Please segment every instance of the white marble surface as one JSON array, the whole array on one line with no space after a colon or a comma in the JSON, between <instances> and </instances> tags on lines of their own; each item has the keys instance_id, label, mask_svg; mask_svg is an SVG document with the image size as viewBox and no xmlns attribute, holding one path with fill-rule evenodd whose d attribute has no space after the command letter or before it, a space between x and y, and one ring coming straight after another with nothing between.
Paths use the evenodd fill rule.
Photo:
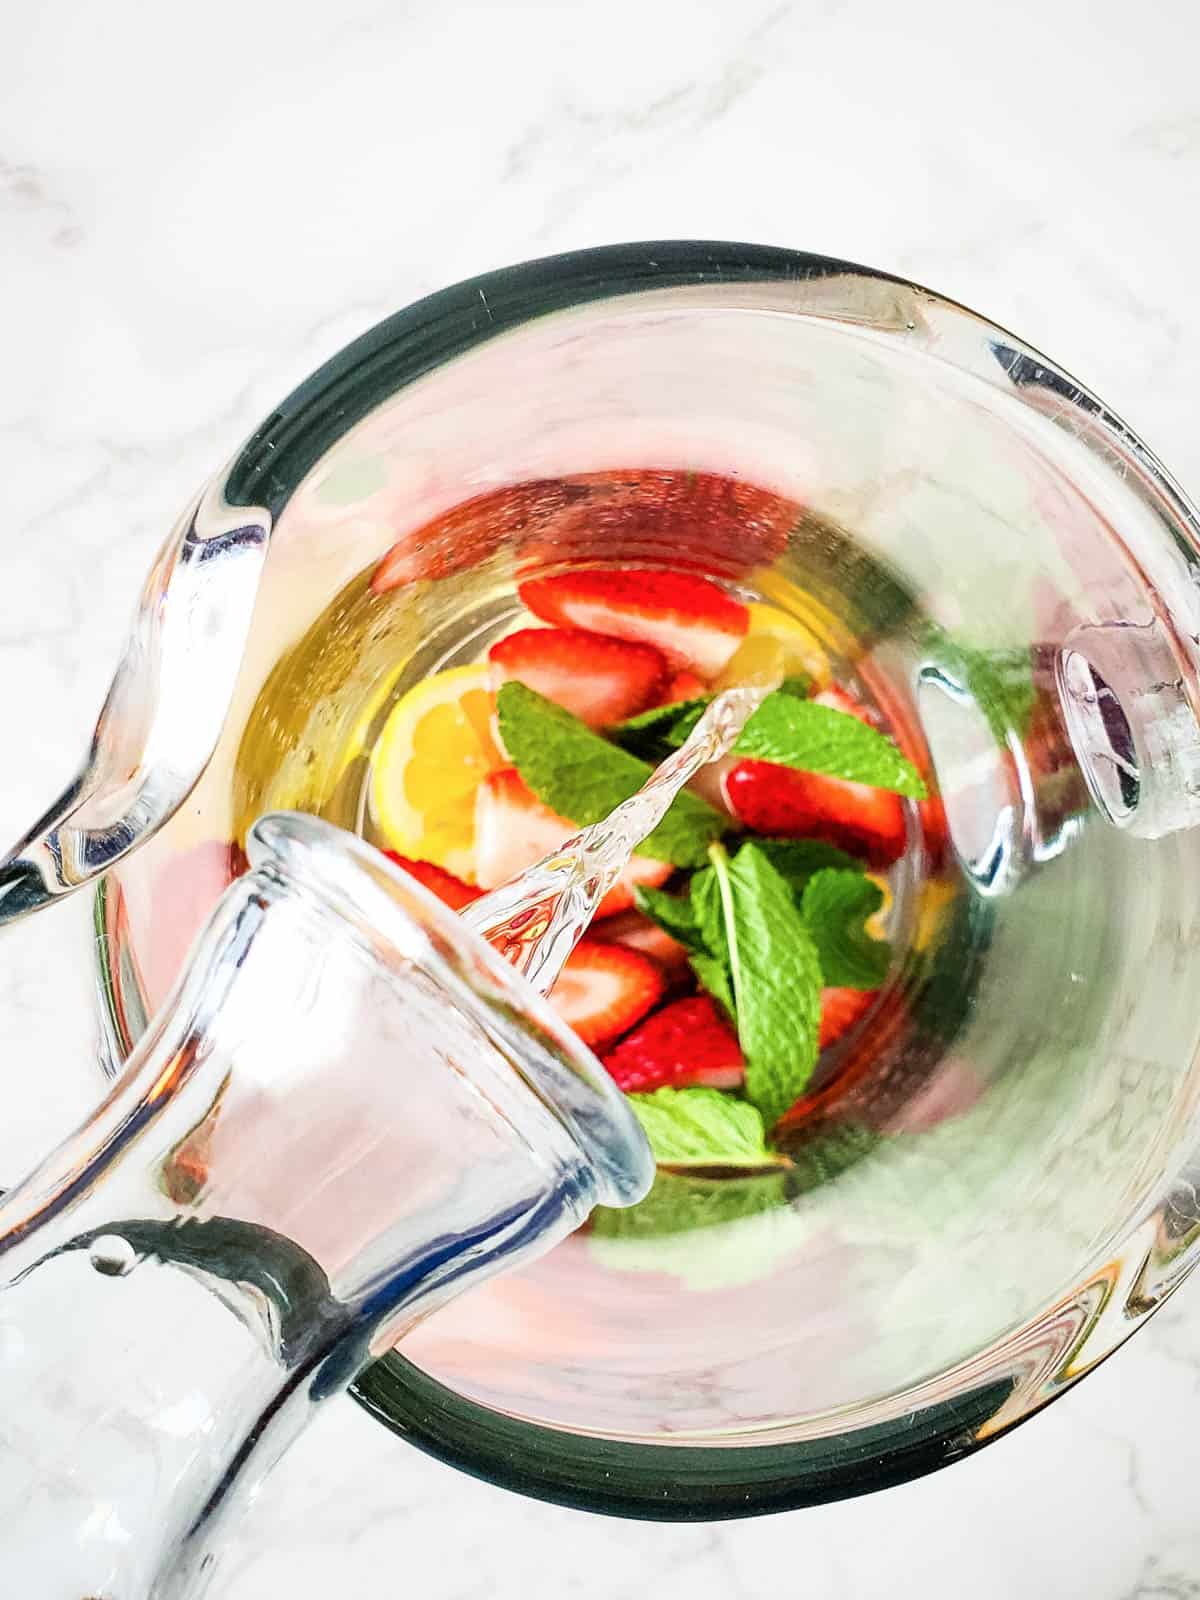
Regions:
<instances>
[{"instance_id":1,"label":"white marble surface","mask_svg":"<svg viewBox=\"0 0 1200 1600\"><path fill-rule=\"evenodd\" d=\"M76 764L148 557L185 498L292 384L364 327L418 295L480 269L555 250L620 239L679 236L756 239L843 255L908 274L993 315L1075 371L1151 441L1192 495L1200 494L1200 438L1190 380L1200 371L1200 317L1194 299L1200 240L1200 26L1193 0L1023 0L975 11L948 0L913 7L838 0L674 0L274 3L221 0L190 8L48 1L7 11L0 33L0 501L6 514L0 540L0 836L15 832ZM270 1482L226 1565L216 1600L424 1593L432 1597L756 1597L781 1590L832 1600L900 1595L1168 1600L1199 1596L1200 1285L1192 1284L1125 1351L1028 1428L943 1475L861 1502L737 1525L669 1527L614 1523L527 1502L458 1476L401 1445L348 1402L333 1404ZM55 960L61 934L33 924L0 965L4 1056L28 1081L0 1132L0 1166L73 1120L89 1096L82 996L62 999Z\"/></svg>"}]
</instances>

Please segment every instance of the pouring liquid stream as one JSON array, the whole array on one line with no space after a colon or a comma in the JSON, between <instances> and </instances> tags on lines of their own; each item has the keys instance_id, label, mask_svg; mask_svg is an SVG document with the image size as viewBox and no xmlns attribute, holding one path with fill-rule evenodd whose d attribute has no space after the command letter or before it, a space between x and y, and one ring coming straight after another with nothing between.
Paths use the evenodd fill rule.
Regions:
<instances>
[{"instance_id":1,"label":"pouring liquid stream","mask_svg":"<svg viewBox=\"0 0 1200 1600\"><path fill-rule=\"evenodd\" d=\"M543 996L550 991L605 896L637 847L662 820L676 795L703 766L728 755L746 722L776 684L769 682L727 689L712 699L684 744L656 768L643 787L598 822L584 828L513 880L470 904L460 913L462 920L488 941Z\"/></svg>"}]
</instances>

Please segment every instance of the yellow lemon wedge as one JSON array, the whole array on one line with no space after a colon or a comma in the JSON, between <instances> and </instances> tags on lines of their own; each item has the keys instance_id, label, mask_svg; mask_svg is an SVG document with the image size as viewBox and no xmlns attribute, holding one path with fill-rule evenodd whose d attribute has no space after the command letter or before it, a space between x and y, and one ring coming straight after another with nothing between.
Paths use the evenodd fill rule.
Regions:
<instances>
[{"instance_id":1,"label":"yellow lemon wedge","mask_svg":"<svg viewBox=\"0 0 1200 1600\"><path fill-rule=\"evenodd\" d=\"M803 674L811 678L818 689L827 684L831 675L829 660L814 634L799 620L775 606L759 602L748 604L749 626L741 643L713 687L719 690L749 681Z\"/></svg>"},{"instance_id":2,"label":"yellow lemon wedge","mask_svg":"<svg viewBox=\"0 0 1200 1600\"><path fill-rule=\"evenodd\" d=\"M404 855L433 863L469 882L474 881L474 819L476 790L483 777L505 763L490 731L493 706L485 663L445 670L415 685L394 705L375 748L370 781L370 813L389 847Z\"/></svg>"}]
</instances>

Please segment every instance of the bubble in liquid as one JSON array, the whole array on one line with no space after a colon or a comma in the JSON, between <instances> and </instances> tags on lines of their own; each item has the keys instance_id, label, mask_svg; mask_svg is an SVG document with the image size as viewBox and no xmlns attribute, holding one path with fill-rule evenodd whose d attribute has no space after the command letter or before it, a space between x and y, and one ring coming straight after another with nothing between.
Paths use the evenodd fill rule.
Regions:
<instances>
[{"instance_id":1,"label":"bubble in liquid","mask_svg":"<svg viewBox=\"0 0 1200 1600\"><path fill-rule=\"evenodd\" d=\"M136 1264L137 1256L131 1244L125 1239L116 1235L105 1235L96 1239L91 1246L89 1254L90 1263L97 1272L107 1276L123 1276L130 1272Z\"/></svg>"}]
</instances>

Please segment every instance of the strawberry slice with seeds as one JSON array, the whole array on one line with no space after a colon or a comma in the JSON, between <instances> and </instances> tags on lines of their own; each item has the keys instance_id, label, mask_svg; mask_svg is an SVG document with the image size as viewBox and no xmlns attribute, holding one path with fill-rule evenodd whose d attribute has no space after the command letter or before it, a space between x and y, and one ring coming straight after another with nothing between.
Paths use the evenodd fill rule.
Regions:
<instances>
[{"instance_id":1,"label":"strawberry slice with seeds","mask_svg":"<svg viewBox=\"0 0 1200 1600\"><path fill-rule=\"evenodd\" d=\"M743 760L732 766L723 780L727 806L742 824L755 832L778 837L804 837L820 839L864 857L871 865L882 868L898 860L906 848L905 811L899 796L888 790L761 761ZM814 696L815 702L854 716L872 726L877 721L866 707L835 685Z\"/></svg>"},{"instance_id":2,"label":"strawberry slice with seeds","mask_svg":"<svg viewBox=\"0 0 1200 1600\"><path fill-rule=\"evenodd\" d=\"M509 767L487 774L476 792L475 826L476 876L482 888L491 889L505 883L554 850L579 829L540 802L521 778L516 768ZM606 893L597 910L597 918L612 915L632 907L634 886L660 887L675 869L668 863L634 855L612 888Z\"/></svg>"},{"instance_id":3,"label":"strawberry slice with seeds","mask_svg":"<svg viewBox=\"0 0 1200 1600\"><path fill-rule=\"evenodd\" d=\"M662 1087L704 1086L723 1089L737 1087L744 1078L745 1063L735 1033L708 995L673 1002L651 1016L601 1060L620 1088L627 1093L651 1092Z\"/></svg>"},{"instance_id":4,"label":"strawberry slice with seeds","mask_svg":"<svg viewBox=\"0 0 1200 1600\"><path fill-rule=\"evenodd\" d=\"M597 933L605 940L622 944L649 956L673 979L690 973L688 949L657 924L637 910L629 910L606 918L597 928Z\"/></svg>"},{"instance_id":5,"label":"strawberry slice with seeds","mask_svg":"<svg viewBox=\"0 0 1200 1600\"><path fill-rule=\"evenodd\" d=\"M420 882L453 910L460 910L479 897L482 891L472 886L435 864L403 856L387 848L383 853L393 862Z\"/></svg>"},{"instance_id":6,"label":"strawberry slice with seeds","mask_svg":"<svg viewBox=\"0 0 1200 1600\"><path fill-rule=\"evenodd\" d=\"M557 626L582 628L620 639L644 642L656 646L675 669L693 671L706 678L716 677L728 663L750 624L747 608L710 580L693 574L647 569L597 570L593 569L525 581L518 589L523 603L538 617Z\"/></svg>"},{"instance_id":7,"label":"strawberry slice with seeds","mask_svg":"<svg viewBox=\"0 0 1200 1600\"><path fill-rule=\"evenodd\" d=\"M652 645L605 636L575 628L524 628L495 643L489 651L491 684L494 691L513 678L561 706L593 727L623 720L655 703L668 674L664 655Z\"/></svg>"},{"instance_id":8,"label":"strawberry slice with seeds","mask_svg":"<svg viewBox=\"0 0 1200 1600\"><path fill-rule=\"evenodd\" d=\"M639 1021L662 996L666 982L658 965L648 957L623 945L585 937L570 955L548 999L561 1018L589 1045L601 1046L612 1042Z\"/></svg>"},{"instance_id":9,"label":"strawberry slice with seeds","mask_svg":"<svg viewBox=\"0 0 1200 1600\"><path fill-rule=\"evenodd\" d=\"M822 989L819 1028L819 1047L823 1050L837 1040L860 1020L871 1009L879 991L865 991L846 988L827 988Z\"/></svg>"},{"instance_id":10,"label":"strawberry slice with seeds","mask_svg":"<svg viewBox=\"0 0 1200 1600\"><path fill-rule=\"evenodd\" d=\"M766 836L820 839L860 856L879 869L891 865L904 853L906 838L903 807L895 794L860 784L804 772L765 762L742 760L728 772L723 782L727 807L744 827Z\"/></svg>"}]
</instances>

